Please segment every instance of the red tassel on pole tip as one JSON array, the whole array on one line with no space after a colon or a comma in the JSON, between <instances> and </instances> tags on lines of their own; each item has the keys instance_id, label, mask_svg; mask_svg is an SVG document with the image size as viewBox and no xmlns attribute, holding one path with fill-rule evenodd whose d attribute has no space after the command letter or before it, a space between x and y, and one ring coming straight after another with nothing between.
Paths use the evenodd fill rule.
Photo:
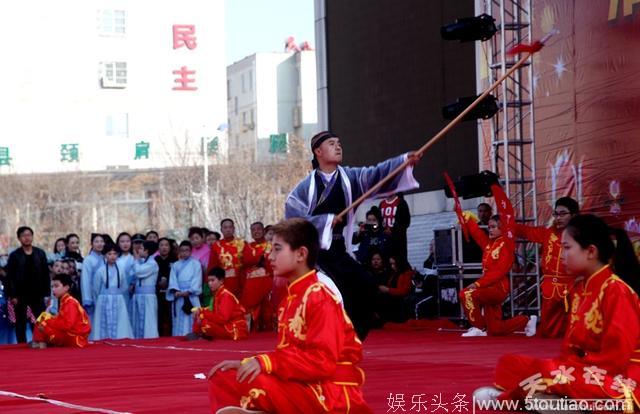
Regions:
<instances>
[{"instance_id":1,"label":"red tassel on pole tip","mask_svg":"<svg viewBox=\"0 0 640 414\"><path fill-rule=\"evenodd\" d=\"M516 45L507 52L508 55L514 55L522 53L528 53L531 55L541 50L549 39L555 34L559 33L559 29L553 29L548 33L541 39L531 44L525 44L521 43Z\"/></svg>"},{"instance_id":2,"label":"red tassel on pole tip","mask_svg":"<svg viewBox=\"0 0 640 414\"><path fill-rule=\"evenodd\" d=\"M512 48L506 53L509 55L515 55L525 53L533 54L541 50L544 45L541 41L537 41L532 44L518 44Z\"/></svg>"}]
</instances>

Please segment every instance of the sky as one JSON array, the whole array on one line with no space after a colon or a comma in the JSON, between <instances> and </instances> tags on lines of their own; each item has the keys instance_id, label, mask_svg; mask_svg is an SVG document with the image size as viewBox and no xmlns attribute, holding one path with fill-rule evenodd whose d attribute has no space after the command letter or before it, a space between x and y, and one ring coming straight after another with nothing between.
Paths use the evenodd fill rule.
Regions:
<instances>
[{"instance_id":1,"label":"sky","mask_svg":"<svg viewBox=\"0 0 640 414\"><path fill-rule=\"evenodd\" d=\"M297 44L301 43L306 40L315 48L314 22L314 0L225 0L226 63L229 65L247 56L257 52L283 51L285 40L288 36L294 36Z\"/></svg>"}]
</instances>

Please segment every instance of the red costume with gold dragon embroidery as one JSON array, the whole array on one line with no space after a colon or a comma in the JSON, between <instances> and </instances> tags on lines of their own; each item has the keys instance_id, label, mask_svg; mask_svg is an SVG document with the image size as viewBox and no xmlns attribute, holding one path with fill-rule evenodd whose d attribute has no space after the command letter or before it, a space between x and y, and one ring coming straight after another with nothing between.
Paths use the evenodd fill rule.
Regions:
<instances>
[{"instance_id":1,"label":"red costume with gold dragon embroidery","mask_svg":"<svg viewBox=\"0 0 640 414\"><path fill-rule=\"evenodd\" d=\"M362 347L347 316L335 297L317 278L315 271L311 271L289 285L288 296L280 305L278 322L279 326L278 341L275 351L255 356L261 367L261 373L250 383L236 381L236 370L218 371L210 378L209 389L213 412L222 407L235 406L272 413L290 414L297 413L339 413L366 414L371 413L363 398L361 387L364 381L364 373L357 365L362 359Z\"/></svg>"}]
</instances>

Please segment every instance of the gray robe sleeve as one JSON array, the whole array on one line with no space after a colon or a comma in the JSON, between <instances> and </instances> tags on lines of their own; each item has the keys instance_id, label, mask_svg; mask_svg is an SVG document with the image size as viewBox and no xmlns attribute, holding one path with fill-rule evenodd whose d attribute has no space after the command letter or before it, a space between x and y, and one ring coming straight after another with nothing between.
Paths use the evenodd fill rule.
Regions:
<instances>
[{"instance_id":1,"label":"gray robe sleeve","mask_svg":"<svg viewBox=\"0 0 640 414\"><path fill-rule=\"evenodd\" d=\"M332 239L332 225L334 214L312 215L310 211L311 206L309 201L313 195L315 188L311 187L314 183L312 181L313 174L310 174L294 188L287 198L285 205L285 219L297 217L303 218L311 222L318 231L320 238L320 244L322 249L329 249Z\"/></svg>"},{"instance_id":2,"label":"gray robe sleeve","mask_svg":"<svg viewBox=\"0 0 640 414\"><path fill-rule=\"evenodd\" d=\"M384 178L407 159L408 154L404 154L384 161L375 166L355 168L345 167L346 172L352 182L353 190L352 196L354 201ZM369 198L381 198L399 192L411 190L419 187L419 184L413 176L413 166L408 166L391 180L377 191L372 194Z\"/></svg>"}]
</instances>

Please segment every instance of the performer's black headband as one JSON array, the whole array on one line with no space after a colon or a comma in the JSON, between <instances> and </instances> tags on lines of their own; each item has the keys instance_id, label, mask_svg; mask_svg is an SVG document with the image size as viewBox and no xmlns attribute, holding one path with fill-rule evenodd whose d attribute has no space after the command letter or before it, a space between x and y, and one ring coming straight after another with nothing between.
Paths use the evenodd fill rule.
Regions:
<instances>
[{"instance_id":1,"label":"performer's black headband","mask_svg":"<svg viewBox=\"0 0 640 414\"><path fill-rule=\"evenodd\" d=\"M319 133L312 137L311 142L311 147L312 151L319 147L323 142L331 138L337 137L333 132L329 131L323 131Z\"/></svg>"}]
</instances>

